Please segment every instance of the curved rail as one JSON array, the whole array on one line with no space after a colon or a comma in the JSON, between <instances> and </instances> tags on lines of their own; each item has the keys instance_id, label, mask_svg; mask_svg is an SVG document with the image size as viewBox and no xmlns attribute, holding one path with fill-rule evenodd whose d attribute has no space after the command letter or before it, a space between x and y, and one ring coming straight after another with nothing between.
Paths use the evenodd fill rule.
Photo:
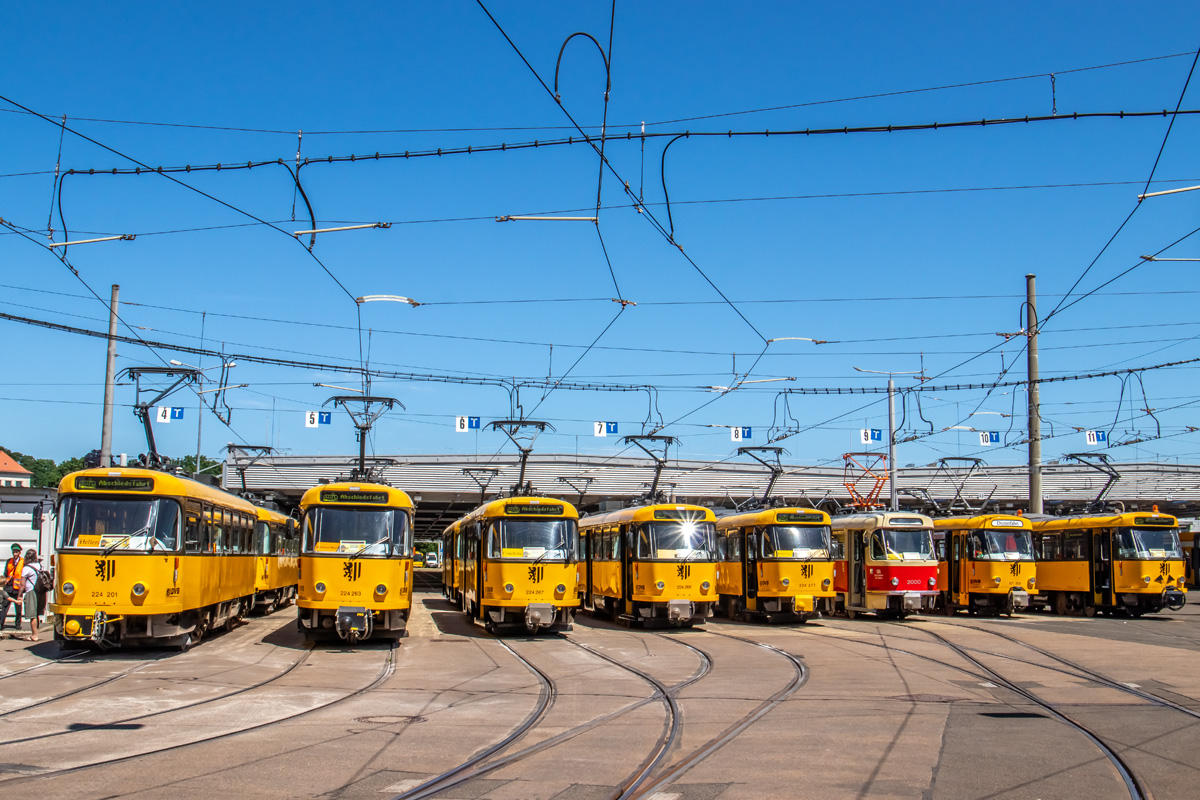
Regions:
<instances>
[{"instance_id":1,"label":"curved rail","mask_svg":"<svg viewBox=\"0 0 1200 800\"><path fill-rule=\"evenodd\" d=\"M147 750L140 752L86 763L60 769L19 776L0 781L0 786L17 785L49 777L57 777L93 768L126 762L152 755L181 750L191 747L236 736L266 728L320 711L374 690L391 676L395 669L396 642L391 642L379 675L367 685L342 696L308 709L265 722L185 742Z\"/></svg>"},{"instance_id":2,"label":"curved rail","mask_svg":"<svg viewBox=\"0 0 1200 800\"><path fill-rule=\"evenodd\" d=\"M524 666L536 676L541 684L538 704L517 727L501 740L485 748L458 765L394 797L394 800L414 800L432 795L470 779L481 773L471 772L471 768L520 739L546 715L557 696L557 688L553 680L542 670L518 653L506 641L496 638L498 642ZM490 771L493 766L482 771Z\"/></svg>"},{"instance_id":3,"label":"curved rail","mask_svg":"<svg viewBox=\"0 0 1200 800\"><path fill-rule=\"evenodd\" d=\"M42 734L0 742L0 746L25 743L58 737L80 732L125 724L177 712L212 703L245 693L262 687L281 679L304 663L313 652L313 646L310 642L301 656L276 675L258 682L216 696L169 708L88 726Z\"/></svg>"},{"instance_id":4,"label":"curved rail","mask_svg":"<svg viewBox=\"0 0 1200 800\"><path fill-rule=\"evenodd\" d=\"M807 683L810 673L802 658L774 646L706 629L705 633L738 641L771 651L786 658L791 664L796 674L788 684L765 700L743 717L672 766L650 785L637 792L628 792L620 795L621 799L649 798L676 780L710 755L723 747L801 688Z\"/></svg>"},{"instance_id":5,"label":"curved rail","mask_svg":"<svg viewBox=\"0 0 1200 800\"><path fill-rule=\"evenodd\" d=\"M1113 765L1123 780L1132 800L1149 800L1150 796L1136 776L1132 769L1117 752L1106 743L1099 735L1061 711L1054 705L1001 676L972 655L964 648L932 631L923 631L987 673L991 680L1006 689L1025 698L1045 710L1061 722L1079 731L1097 747Z\"/></svg>"},{"instance_id":6,"label":"curved rail","mask_svg":"<svg viewBox=\"0 0 1200 800\"><path fill-rule=\"evenodd\" d=\"M15 708L0 712L0 719L35 707L40 707L67 698L75 696L79 693L106 685L143 669L159 661L164 660L165 656L161 656L138 664L112 675L81 687L76 688ZM9 741L0 741L0 746L14 743Z\"/></svg>"}]
</instances>

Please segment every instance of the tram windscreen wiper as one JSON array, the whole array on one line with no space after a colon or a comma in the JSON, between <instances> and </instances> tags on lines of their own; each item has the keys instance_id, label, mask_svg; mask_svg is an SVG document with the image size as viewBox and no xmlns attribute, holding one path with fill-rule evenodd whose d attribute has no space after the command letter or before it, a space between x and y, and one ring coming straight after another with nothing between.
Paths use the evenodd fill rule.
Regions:
<instances>
[{"instance_id":1,"label":"tram windscreen wiper","mask_svg":"<svg viewBox=\"0 0 1200 800\"><path fill-rule=\"evenodd\" d=\"M533 560L533 564L539 563L551 553L553 552L557 552L561 549L565 549L566 542L564 535L557 541L553 548L544 550L543 553Z\"/></svg>"},{"instance_id":2,"label":"tram windscreen wiper","mask_svg":"<svg viewBox=\"0 0 1200 800\"><path fill-rule=\"evenodd\" d=\"M366 553L367 550L384 542L390 540L391 534L389 533L380 539L370 544L363 547L358 551L350 556L349 559L352 560L357 558ZM390 542L387 555L391 555Z\"/></svg>"},{"instance_id":3,"label":"tram windscreen wiper","mask_svg":"<svg viewBox=\"0 0 1200 800\"><path fill-rule=\"evenodd\" d=\"M132 533L121 536L118 540L104 550L102 554L106 556L110 554L122 544L129 541L132 538L149 532L150 528L146 526Z\"/></svg>"}]
</instances>

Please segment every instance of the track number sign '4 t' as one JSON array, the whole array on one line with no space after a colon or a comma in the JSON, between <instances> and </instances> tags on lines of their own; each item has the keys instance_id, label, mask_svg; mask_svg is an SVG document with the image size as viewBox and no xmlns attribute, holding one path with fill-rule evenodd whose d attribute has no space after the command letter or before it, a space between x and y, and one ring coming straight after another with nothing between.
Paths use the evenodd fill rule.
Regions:
<instances>
[{"instance_id":1,"label":"track number sign '4 t'","mask_svg":"<svg viewBox=\"0 0 1200 800\"><path fill-rule=\"evenodd\" d=\"M731 429L731 441L736 442L740 442L752 438L752 427L732 426Z\"/></svg>"},{"instance_id":2,"label":"track number sign '4 t'","mask_svg":"<svg viewBox=\"0 0 1200 800\"><path fill-rule=\"evenodd\" d=\"M860 429L860 443L868 445L882 442L882 429Z\"/></svg>"},{"instance_id":3,"label":"track number sign '4 t'","mask_svg":"<svg viewBox=\"0 0 1200 800\"><path fill-rule=\"evenodd\" d=\"M155 421L161 423L168 424L173 420L178 420L183 419L184 408L180 407L163 407L156 407L156 412Z\"/></svg>"},{"instance_id":4,"label":"track number sign '4 t'","mask_svg":"<svg viewBox=\"0 0 1200 800\"><path fill-rule=\"evenodd\" d=\"M480 417L476 416L456 416L455 421L455 431L461 433L480 429Z\"/></svg>"},{"instance_id":5,"label":"track number sign '4 t'","mask_svg":"<svg viewBox=\"0 0 1200 800\"><path fill-rule=\"evenodd\" d=\"M618 431L618 424L615 422L594 422L594 437L605 437L609 435L617 435Z\"/></svg>"},{"instance_id":6,"label":"track number sign '4 t'","mask_svg":"<svg viewBox=\"0 0 1200 800\"><path fill-rule=\"evenodd\" d=\"M309 411L305 413L305 426L309 428L314 428L320 425L327 425L331 423L332 412Z\"/></svg>"},{"instance_id":7,"label":"track number sign '4 t'","mask_svg":"<svg viewBox=\"0 0 1200 800\"><path fill-rule=\"evenodd\" d=\"M1000 439L999 432L993 431L979 431L979 440L981 446L988 446L999 443Z\"/></svg>"},{"instance_id":8,"label":"track number sign '4 t'","mask_svg":"<svg viewBox=\"0 0 1200 800\"><path fill-rule=\"evenodd\" d=\"M1107 432L1102 430L1088 430L1085 432L1086 436L1086 441L1088 445L1093 446L1103 444L1107 444Z\"/></svg>"}]
</instances>

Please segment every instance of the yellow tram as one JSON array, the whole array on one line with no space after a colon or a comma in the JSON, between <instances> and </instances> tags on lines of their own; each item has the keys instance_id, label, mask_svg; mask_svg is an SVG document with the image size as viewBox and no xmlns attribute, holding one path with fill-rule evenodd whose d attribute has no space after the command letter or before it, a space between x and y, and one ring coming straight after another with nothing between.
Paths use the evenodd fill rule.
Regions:
<instances>
[{"instance_id":1,"label":"yellow tram","mask_svg":"<svg viewBox=\"0 0 1200 800\"><path fill-rule=\"evenodd\" d=\"M255 581L255 610L269 613L288 604L295 598L299 569L299 547L298 524L295 519L272 509L258 507L255 534L255 551L257 559Z\"/></svg>"},{"instance_id":2,"label":"yellow tram","mask_svg":"<svg viewBox=\"0 0 1200 800\"><path fill-rule=\"evenodd\" d=\"M973 614L996 616L1028 608L1036 586L1036 568L1032 546L1032 524L1027 517L1005 514L975 514L934 519L934 543L938 558L938 605L948 615L963 607Z\"/></svg>"},{"instance_id":3,"label":"yellow tram","mask_svg":"<svg viewBox=\"0 0 1200 800\"><path fill-rule=\"evenodd\" d=\"M1034 550L1037 561L1038 592L1033 603L1039 607L1049 605L1059 615L1075 610L1093 617L1097 611L1124 611L1134 616L1158 612L1165 607L1174 610L1182 608L1186 601L1184 565L1177 518L1160 513L1155 505L1152 512L1096 513L1062 517L1031 515Z\"/></svg>"},{"instance_id":4,"label":"yellow tram","mask_svg":"<svg viewBox=\"0 0 1200 800\"><path fill-rule=\"evenodd\" d=\"M412 535L413 504L407 493L383 484L342 482L322 485L307 490L300 501L302 536L297 604L299 629L308 639L332 634L352 643L375 636L402 636L410 614L413 588Z\"/></svg>"},{"instance_id":5,"label":"yellow tram","mask_svg":"<svg viewBox=\"0 0 1200 800\"><path fill-rule=\"evenodd\" d=\"M606 613L615 619L629 623L682 626L704 623L717 600L717 567L715 545L715 517L712 510L697 506L667 503L638 506L586 517L580 523L584 561L583 606L590 611Z\"/></svg>"},{"instance_id":6,"label":"yellow tram","mask_svg":"<svg viewBox=\"0 0 1200 800\"><path fill-rule=\"evenodd\" d=\"M215 626L234 624L254 604L256 559L254 533L258 509L241 498L187 478L146 469L100 467L69 474L60 482L57 513L55 598L48 608L55 616L55 638L63 644L92 642L104 647L133 644L167 644L187 649Z\"/></svg>"},{"instance_id":7,"label":"yellow tram","mask_svg":"<svg viewBox=\"0 0 1200 800\"><path fill-rule=\"evenodd\" d=\"M521 496L502 498L484 504L446 528L443 540L443 592L475 620L491 630L518 629L536 633L541 630L570 629L575 609L579 606L578 579L578 513L572 504L549 498Z\"/></svg>"},{"instance_id":8,"label":"yellow tram","mask_svg":"<svg viewBox=\"0 0 1200 800\"><path fill-rule=\"evenodd\" d=\"M830 518L825 512L806 508L770 508L725 516L717 520L716 552L720 565L716 584L722 609L729 618L761 619L770 622L804 622L818 614L824 604L832 611L833 585L833 563L831 559Z\"/></svg>"}]
</instances>

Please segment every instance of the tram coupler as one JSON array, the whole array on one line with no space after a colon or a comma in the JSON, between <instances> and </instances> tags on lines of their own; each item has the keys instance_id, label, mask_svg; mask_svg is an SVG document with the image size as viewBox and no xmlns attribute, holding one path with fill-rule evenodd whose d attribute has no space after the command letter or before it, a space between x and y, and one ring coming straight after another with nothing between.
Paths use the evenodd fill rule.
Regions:
<instances>
[{"instance_id":1,"label":"tram coupler","mask_svg":"<svg viewBox=\"0 0 1200 800\"><path fill-rule=\"evenodd\" d=\"M557 610L552 604L534 603L526 606L525 613L525 625L528 630L535 631L541 627L548 627L554 625L557 620Z\"/></svg>"},{"instance_id":2,"label":"tram coupler","mask_svg":"<svg viewBox=\"0 0 1200 800\"><path fill-rule=\"evenodd\" d=\"M1186 593L1177 589L1166 589L1163 593L1163 601L1165 606L1174 611L1182 609L1186 603Z\"/></svg>"},{"instance_id":3,"label":"tram coupler","mask_svg":"<svg viewBox=\"0 0 1200 800\"><path fill-rule=\"evenodd\" d=\"M1031 597L1026 591L1014 588L1010 591L1007 605L1008 609L1019 610L1025 610L1029 608L1031 603Z\"/></svg>"},{"instance_id":4,"label":"tram coupler","mask_svg":"<svg viewBox=\"0 0 1200 800\"><path fill-rule=\"evenodd\" d=\"M901 606L904 611L909 611L918 612L922 610L922 606L923 594L908 592L902 596Z\"/></svg>"},{"instance_id":5,"label":"tram coupler","mask_svg":"<svg viewBox=\"0 0 1200 800\"><path fill-rule=\"evenodd\" d=\"M667 604L667 619L671 622L681 622L690 621L695 613L695 607L693 602L689 600L670 600Z\"/></svg>"},{"instance_id":6,"label":"tram coupler","mask_svg":"<svg viewBox=\"0 0 1200 800\"><path fill-rule=\"evenodd\" d=\"M372 613L364 607L339 607L336 614L335 623L335 629L339 636L344 639L348 638L356 640L364 638L369 634L371 625L370 618Z\"/></svg>"}]
</instances>

